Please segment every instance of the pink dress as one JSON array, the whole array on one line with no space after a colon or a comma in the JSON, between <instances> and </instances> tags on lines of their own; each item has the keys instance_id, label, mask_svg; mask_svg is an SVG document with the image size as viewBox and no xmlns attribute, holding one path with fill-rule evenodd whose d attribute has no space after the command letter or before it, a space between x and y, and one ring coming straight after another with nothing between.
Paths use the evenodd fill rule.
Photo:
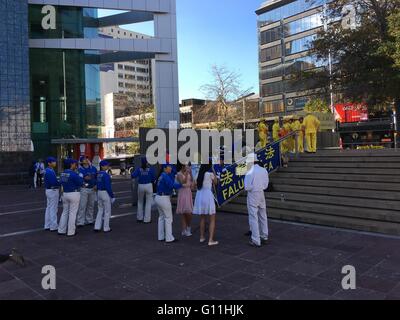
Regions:
<instances>
[{"instance_id":1,"label":"pink dress","mask_svg":"<svg viewBox=\"0 0 400 320\"><path fill-rule=\"evenodd\" d=\"M192 178L190 174L187 174L185 177L182 173L178 173L177 177L179 182L180 181L184 181L183 187L180 189L178 191L177 209L176 212L178 214L191 214L193 211L193 204L192 191L191 189L193 182Z\"/></svg>"}]
</instances>

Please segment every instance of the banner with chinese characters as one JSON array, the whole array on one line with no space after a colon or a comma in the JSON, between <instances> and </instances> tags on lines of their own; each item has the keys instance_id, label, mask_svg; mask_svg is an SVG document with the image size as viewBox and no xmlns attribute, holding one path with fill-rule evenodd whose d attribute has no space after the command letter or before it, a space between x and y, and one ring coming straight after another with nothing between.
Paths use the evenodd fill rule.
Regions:
<instances>
[{"instance_id":1,"label":"banner with chinese characters","mask_svg":"<svg viewBox=\"0 0 400 320\"><path fill-rule=\"evenodd\" d=\"M224 169L220 176L220 179L215 189L215 195L218 206L220 207L239 195L240 193L244 191L244 179L248 169L244 158L242 161L228 166ZM266 148L256 152L258 159L265 168L270 172L271 172L279 168L281 163L281 159L279 143L269 144Z\"/></svg>"}]
</instances>

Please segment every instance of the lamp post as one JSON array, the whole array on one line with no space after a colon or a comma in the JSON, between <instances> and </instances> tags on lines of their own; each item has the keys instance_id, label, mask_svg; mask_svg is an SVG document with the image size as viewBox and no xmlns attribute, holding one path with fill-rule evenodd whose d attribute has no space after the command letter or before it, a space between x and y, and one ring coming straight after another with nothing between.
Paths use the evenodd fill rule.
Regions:
<instances>
[{"instance_id":1,"label":"lamp post","mask_svg":"<svg viewBox=\"0 0 400 320\"><path fill-rule=\"evenodd\" d=\"M239 101L242 100L243 106L243 129L245 132L246 128L246 98L247 98L254 95L255 93L253 92L249 94L246 94L248 95L242 97L238 99Z\"/></svg>"}]
</instances>

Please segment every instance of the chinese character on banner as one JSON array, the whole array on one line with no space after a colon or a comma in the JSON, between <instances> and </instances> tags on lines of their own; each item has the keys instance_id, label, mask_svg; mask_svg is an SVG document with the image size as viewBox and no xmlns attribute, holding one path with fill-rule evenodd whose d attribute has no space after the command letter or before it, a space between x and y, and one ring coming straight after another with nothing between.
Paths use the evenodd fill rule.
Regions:
<instances>
[{"instance_id":1,"label":"chinese character on banner","mask_svg":"<svg viewBox=\"0 0 400 320\"><path fill-rule=\"evenodd\" d=\"M221 174L221 186L223 187L227 185L228 185L233 182L233 173L227 170Z\"/></svg>"},{"instance_id":2,"label":"chinese character on banner","mask_svg":"<svg viewBox=\"0 0 400 320\"><path fill-rule=\"evenodd\" d=\"M265 154L266 160L270 160L270 159L274 158L275 154L275 150L271 145L266 151L266 156Z\"/></svg>"}]
</instances>

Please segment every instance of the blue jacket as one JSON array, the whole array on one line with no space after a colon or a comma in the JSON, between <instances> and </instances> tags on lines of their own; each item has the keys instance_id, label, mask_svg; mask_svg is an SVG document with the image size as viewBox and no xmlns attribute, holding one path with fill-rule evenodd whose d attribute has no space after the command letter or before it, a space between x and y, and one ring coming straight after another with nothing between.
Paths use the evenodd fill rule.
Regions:
<instances>
[{"instance_id":1,"label":"blue jacket","mask_svg":"<svg viewBox=\"0 0 400 320\"><path fill-rule=\"evenodd\" d=\"M44 182L46 189L58 188L60 187L60 183L57 178L55 171L51 168L46 168L44 178Z\"/></svg>"},{"instance_id":2,"label":"blue jacket","mask_svg":"<svg viewBox=\"0 0 400 320\"><path fill-rule=\"evenodd\" d=\"M103 171L100 171L97 175L97 187L98 191L107 191L107 192L110 197L111 198L115 198L112 190L111 183L112 181L110 176L107 172Z\"/></svg>"},{"instance_id":3,"label":"blue jacket","mask_svg":"<svg viewBox=\"0 0 400 320\"><path fill-rule=\"evenodd\" d=\"M155 180L155 176L154 171L152 168L148 168L144 170L143 168L138 168L131 174L132 179L138 179L138 183L141 184L149 184L154 182Z\"/></svg>"},{"instance_id":4,"label":"blue jacket","mask_svg":"<svg viewBox=\"0 0 400 320\"><path fill-rule=\"evenodd\" d=\"M60 180L61 184L63 187L64 193L79 192L84 182L82 178L74 171L69 169L68 169L61 173Z\"/></svg>"},{"instance_id":5,"label":"blue jacket","mask_svg":"<svg viewBox=\"0 0 400 320\"><path fill-rule=\"evenodd\" d=\"M93 188L97 183L97 170L95 167L91 166L90 166L87 168L86 168L82 166L78 170L80 174L80 176L84 178L84 182L88 184L88 188ZM86 180L85 178L90 176L90 180Z\"/></svg>"},{"instance_id":6,"label":"blue jacket","mask_svg":"<svg viewBox=\"0 0 400 320\"><path fill-rule=\"evenodd\" d=\"M179 189L183 186L179 183L175 183L173 179L169 175L164 172L163 172L160 177L157 184L157 194L160 195L172 195L173 191L173 189Z\"/></svg>"}]
</instances>

